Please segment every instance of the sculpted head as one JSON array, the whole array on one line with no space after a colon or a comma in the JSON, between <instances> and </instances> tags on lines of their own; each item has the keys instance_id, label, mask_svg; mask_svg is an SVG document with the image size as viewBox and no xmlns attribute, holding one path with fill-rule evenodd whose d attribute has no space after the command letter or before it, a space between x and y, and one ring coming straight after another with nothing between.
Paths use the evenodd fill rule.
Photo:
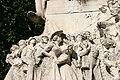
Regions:
<instances>
[{"instance_id":1,"label":"sculpted head","mask_svg":"<svg viewBox=\"0 0 120 80\"><path fill-rule=\"evenodd\" d=\"M109 55L112 54L108 51L104 51L104 53L103 57L105 58L109 58Z\"/></svg>"},{"instance_id":2,"label":"sculpted head","mask_svg":"<svg viewBox=\"0 0 120 80\"><path fill-rule=\"evenodd\" d=\"M61 43L63 41L63 37L65 36L62 35L63 33L62 29L61 31L57 31L54 33L52 35L50 39L52 41L58 41L56 42Z\"/></svg>"},{"instance_id":3,"label":"sculpted head","mask_svg":"<svg viewBox=\"0 0 120 80\"><path fill-rule=\"evenodd\" d=\"M83 39L86 40L87 39L91 39L91 33L89 31L85 31L83 34Z\"/></svg>"},{"instance_id":4,"label":"sculpted head","mask_svg":"<svg viewBox=\"0 0 120 80\"><path fill-rule=\"evenodd\" d=\"M59 43L63 42L62 41L62 38L59 36L55 37L57 36L54 36L54 40L56 37L56 41Z\"/></svg>"},{"instance_id":5,"label":"sculpted head","mask_svg":"<svg viewBox=\"0 0 120 80\"><path fill-rule=\"evenodd\" d=\"M19 49L19 46L17 45L12 45L12 47L10 49L11 52L17 50L15 49Z\"/></svg>"},{"instance_id":6,"label":"sculpted head","mask_svg":"<svg viewBox=\"0 0 120 80\"><path fill-rule=\"evenodd\" d=\"M55 35L52 39L53 41L57 41L57 40L59 36L57 35Z\"/></svg>"},{"instance_id":7,"label":"sculpted head","mask_svg":"<svg viewBox=\"0 0 120 80\"><path fill-rule=\"evenodd\" d=\"M76 36L76 40L77 42L82 41L82 36L83 35L79 34Z\"/></svg>"},{"instance_id":8,"label":"sculpted head","mask_svg":"<svg viewBox=\"0 0 120 80\"><path fill-rule=\"evenodd\" d=\"M36 39L31 37L30 39L29 37L28 44L28 45L32 44L36 44L37 40L36 42Z\"/></svg>"},{"instance_id":9,"label":"sculpted head","mask_svg":"<svg viewBox=\"0 0 120 80\"><path fill-rule=\"evenodd\" d=\"M116 15L120 13L120 5L119 0L108 0L107 3L108 6L112 15Z\"/></svg>"},{"instance_id":10,"label":"sculpted head","mask_svg":"<svg viewBox=\"0 0 120 80\"><path fill-rule=\"evenodd\" d=\"M75 36L70 36L70 41L75 42Z\"/></svg>"},{"instance_id":11,"label":"sculpted head","mask_svg":"<svg viewBox=\"0 0 120 80\"><path fill-rule=\"evenodd\" d=\"M46 43L47 44L49 40L48 36L42 36L41 38L41 42L44 43Z\"/></svg>"},{"instance_id":12,"label":"sculpted head","mask_svg":"<svg viewBox=\"0 0 120 80\"><path fill-rule=\"evenodd\" d=\"M26 40L20 40L18 43L18 44L21 48L22 45L23 47L27 45L26 42Z\"/></svg>"},{"instance_id":13,"label":"sculpted head","mask_svg":"<svg viewBox=\"0 0 120 80\"><path fill-rule=\"evenodd\" d=\"M107 39L101 39L101 42L103 46L107 49L116 47L116 45L115 41L109 38L105 38Z\"/></svg>"},{"instance_id":14,"label":"sculpted head","mask_svg":"<svg viewBox=\"0 0 120 80\"><path fill-rule=\"evenodd\" d=\"M101 8L98 9L103 13L106 13L107 11L107 7L103 5Z\"/></svg>"},{"instance_id":15,"label":"sculpted head","mask_svg":"<svg viewBox=\"0 0 120 80\"><path fill-rule=\"evenodd\" d=\"M69 53L70 52L73 51L73 45L69 45L68 48Z\"/></svg>"}]
</instances>

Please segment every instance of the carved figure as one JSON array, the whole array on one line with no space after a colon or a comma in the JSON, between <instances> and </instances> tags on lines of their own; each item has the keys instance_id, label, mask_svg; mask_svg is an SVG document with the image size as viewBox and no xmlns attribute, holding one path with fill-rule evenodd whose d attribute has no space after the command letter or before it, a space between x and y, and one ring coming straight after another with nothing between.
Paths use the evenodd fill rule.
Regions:
<instances>
[{"instance_id":1,"label":"carved figure","mask_svg":"<svg viewBox=\"0 0 120 80\"><path fill-rule=\"evenodd\" d=\"M36 43L36 39L35 38L31 38L28 40L28 44L23 51L21 55L21 58L23 62L24 63L28 66L25 67L27 67L27 71L26 69L22 71L24 71L28 74L27 75L26 79L29 80L33 80L33 74L35 62L35 57L34 56L35 50L34 46Z\"/></svg>"},{"instance_id":2,"label":"carved figure","mask_svg":"<svg viewBox=\"0 0 120 80\"><path fill-rule=\"evenodd\" d=\"M57 63L60 67L60 72L62 79L63 80L79 80L76 74L72 68L71 67L71 61L70 57L71 59L71 55L73 52L73 46L71 45L67 45L69 46L65 49L66 48L63 48L62 53L58 58ZM63 46L64 46L64 45L63 44ZM65 47L66 47L66 46L65 45Z\"/></svg>"},{"instance_id":3,"label":"carved figure","mask_svg":"<svg viewBox=\"0 0 120 80\"><path fill-rule=\"evenodd\" d=\"M75 40L75 36L73 36L69 35L70 39L69 37L70 43L71 44L73 44L74 46Z\"/></svg>"},{"instance_id":4,"label":"carved figure","mask_svg":"<svg viewBox=\"0 0 120 80\"><path fill-rule=\"evenodd\" d=\"M40 42L36 44L35 48L36 50L35 54L36 64L37 64L43 59L41 58L45 56L46 55L42 54L42 52L46 47L48 44L49 38L46 36L41 36L41 38Z\"/></svg>"},{"instance_id":5,"label":"carved figure","mask_svg":"<svg viewBox=\"0 0 120 80\"><path fill-rule=\"evenodd\" d=\"M12 45L11 50L10 48L11 54L8 54L6 58L6 62L12 64L10 65L14 65L15 61L14 63L15 58L19 57L17 55L19 47L20 46L14 45Z\"/></svg>"},{"instance_id":6,"label":"carved figure","mask_svg":"<svg viewBox=\"0 0 120 80\"><path fill-rule=\"evenodd\" d=\"M108 0L107 3L108 6L112 14L113 15L117 15L119 13L120 9L120 5L119 0Z\"/></svg>"},{"instance_id":7,"label":"carved figure","mask_svg":"<svg viewBox=\"0 0 120 80\"><path fill-rule=\"evenodd\" d=\"M50 39L51 39L52 43L50 44L48 45L52 48L51 49L49 53L46 51L43 52L43 53L52 55L50 57L49 64L45 70L44 74L46 74L42 76L42 79L45 80L49 80L47 79L54 80L61 80L60 72L59 71L57 63L56 65L57 56L58 58L61 54L62 53L60 47L62 40L60 36L62 32L63 31L60 31L56 32L53 34L52 35ZM52 47L51 45L52 44Z\"/></svg>"},{"instance_id":8,"label":"carved figure","mask_svg":"<svg viewBox=\"0 0 120 80\"><path fill-rule=\"evenodd\" d=\"M30 11L29 11L27 15L29 19L36 23L40 23L44 24L45 23L45 30L43 35L37 36L32 37L27 40L20 40L17 45L13 45L10 50L12 54L8 54L6 58L6 62L11 64L12 66L9 71L4 80L120 80L120 58L119 60L120 54L120 20L120 1L118 0L108 0L106 5L102 5L102 7L98 9L101 11L99 11L95 8L99 6L92 7L93 10L90 9L90 11L87 9L94 1L99 2L99 0L91 0L93 1L85 0L76 0L78 1L70 0L61 1L51 0L35 0L36 6L36 12ZM72 28L71 27L75 28L75 26L83 25L76 31L78 31L82 34L72 35L71 36L72 32ZM89 28L85 29L84 26L90 24L90 26L96 26L98 32ZM73 25L70 25L70 29L67 30L66 26L69 26L70 21L73 21ZM57 2L61 4L59 5L54 6L53 3L57 4ZM69 6L72 11L66 10ZM79 22L79 24L74 24L74 22ZM62 32L64 31L70 34L66 34ZM63 9L61 9L61 6L66 7ZM84 22L85 18L86 19L91 21L86 21ZM77 16L80 16L80 19L78 20ZM85 10L82 10L83 5ZM78 33L73 31L73 34ZM76 5L74 7L74 4L78 4ZM80 7L81 9L77 9ZM60 9L60 11L58 10L56 9ZM79 1L80 5L78 3ZM97 4L99 3L94 3ZM96 20L97 17L97 22ZM70 19L72 20L67 20ZM83 23L82 21L83 18ZM67 21L69 22L64 22ZM84 29L83 31L81 30ZM61 31L56 31L59 30Z\"/></svg>"},{"instance_id":9,"label":"carved figure","mask_svg":"<svg viewBox=\"0 0 120 80\"><path fill-rule=\"evenodd\" d=\"M67 38L65 34L63 32L61 35L60 33L60 38L62 39L57 39L60 41L57 41L61 43L61 40L63 42L60 46L61 54L58 56L57 57L56 62L60 69L61 79L64 80L78 80L78 79L75 72L74 71L71 67L70 64L71 66L71 56L73 52L73 46L66 43L65 40L65 38L67 42ZM55 37L54 38L55 40Z\"/></svg>"},{"instance_id":10,"label":"carved figure","mask_svg":"<svg viewBox=\"0 0 120 80\"><path fill-rule=\"evenodd\" d=\"M43 65L43 62L45 64L46 62L45 61L49 59L46 57L49 57L44 54L43 55L43 51L46 47L47 45L48 47L49 40L50 39L46 36L43 35L38 37L41 39L39 39L37 44L34 46L35 50L36 50L34 55L35 57L35 61L34 74L34 80L40 80L42 76L43 67L44 69L47 65Z\"/></svg>"},{"instance_id":11,"label":"carved figure","mask_svg":"<svg viewBox=\"0 0 120 80\"><path fill-rule=\"evenodd\" d=\"M6 62L11 64L12 66L9 71L4 80L14 80L12 79L20 80L21 78L20 72L22 71L20 69L22 65L22 60L20 58L20 53L19 46L17 45L12 45L11 49L9 50L13 53L7 55Z\"/></svg>"},{"instance_id":12,"label":"carved figure","mask_svg":"<svg viewBox=\"0 0 120 80\"><path fill-rule=\"evenodd\" d=\"M109 52L105 52L104 58L103 61L106 66L107 67L111 70L109 72L110 74L113 78L113 80L119 80L120 79L119 72L119 64L118 66L119 60L117 61L113 61L109 60L108 56L107 56ZM117 62L118 62L118 63L117 64Z\"/></svg>"},{"instance_id":13,"label":"carved figure","mask_svg":"<svg viewBox=\"0 0 120 80\"><path fill-rule=\"evenodd\" d=\"M105 15L107 12L106 18L107 16L107 19L102 21L103 22L99 21L101 22L98 22L97 27L99 31L100 35L100 37L110 37L108 38L112 37L110 38L117 37L119 32L118 31L116 28L118 27L115 26L118 21L119 23L119 14L120 10L119 6L119 2L114 0L108 0L107 5L104 5L100 8L98 9Z\"/></svg>"},{"instance_id":14,"label":"carved figure","mask_svg":"<svg viewBox=\"0 0 120 80\"><path fill-rule=\"evenodd\" d=\"M82 56L87 55L90 49L90 45L88 48L84 43L84 41L82 35L80 35L80 34L76 36L77 45L76 43L75 48L75 50L78 56L78 61L77 59L78 65L78 67L80 67L80 63L81 63ZM83 65L83 64L82 63L82 65Z\"/></svg>"}]
</instances>

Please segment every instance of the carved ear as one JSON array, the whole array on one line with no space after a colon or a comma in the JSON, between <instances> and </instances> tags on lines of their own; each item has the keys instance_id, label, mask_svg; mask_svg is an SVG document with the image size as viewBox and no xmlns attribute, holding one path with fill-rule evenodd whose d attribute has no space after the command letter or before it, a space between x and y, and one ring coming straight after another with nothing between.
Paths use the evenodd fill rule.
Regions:
<instances>
[{"instance_id":1,"label":"carved ear","mask_svg":"<svg viewBox=\"0 0 120 80\"><path fill-rule=\"evenodd\" d=\"M37 23L44 24L45 23L45 19L44 21L42 17L37 15L35 12L31 11L30 10L27 14L27 16L32 22Z\"/></svg>"}]
</instances>

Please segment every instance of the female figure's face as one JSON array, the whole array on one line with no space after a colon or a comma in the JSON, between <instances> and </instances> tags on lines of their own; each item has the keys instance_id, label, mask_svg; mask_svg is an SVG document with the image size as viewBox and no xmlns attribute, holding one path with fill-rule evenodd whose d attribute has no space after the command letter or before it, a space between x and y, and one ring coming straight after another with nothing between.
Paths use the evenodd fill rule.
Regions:
<instances>
[{"instance_id":1,"label":"female figure's face","mask_svg":"<svg viewBox=\"0 0 120 80\"><path fill-rule=\"evenodd\" d=\"M21 47L24 46L22 47L26 46L26 42L27 41L23 40L21 41L20 41L18 45Z\"/></svg>"},{"instance_id":2,"label":"female figure's face","mask_svg":"<svg viewBox=\"0 0 120 80\"><path fill-rule=\"evenodd\" d=\"M61 36L60 38L59 35L57 39L58 43L62 42Z\"/></svg>"},{"instance_id":3,"label":"female figure's face","mask_svg":"<svg viewBox=\"0 0 120 80\"><path fill-rule=\"evenodd\" d=\"M76 37L76 41L81 42L82 41L82 37L83 36L79 35Z\"/></svg>"},{"instance_id":4,"label":"female figure's face","mask_svg":"<svg viewBox=\"0 0 120 80\"><path fill-rule=\"evenodd\" d=\"M87 31L83 34L85 39L91 39L91 33L88 31Z\"/></svg>"},{"instance_id":5,"label":"female figure's face","mask_svg":"<svg viewBox=\"0 0 120 80\"><path fill-rule=\"evenodd\" d=\"M71 53L73 50L73 45L69 45L68 48L68 53L69 53L73 54Z\"/></svg>"},{"instance_id":6,"label":"female figure's face","mask_svg":"<svg viewBox=\"0 0 120 80\"><path fill-rule=\"evenodd\" d=\"M36 42L36 40L35 39L31 39L30 42L30 44L35 44Z\"/></svg>"},{"instance_id":7,"label":"female figure's face","mask_svg":"<svg viewBox=\"0 0 120 80\"><path fill-rule=\"evenodd\" d=\"M90 36L90 32L85 32L85 34L88 38Z\"/></svg>"},{"instance_id":8,"label":"female figure's face","mask_svg":"<svg viewBox=\"0 0 120 80\"><path fill-rule=\"evenodd\" d=\"M75 37L73 36L72 35L70 39L72 39L70 40L74 42L75 41Z\"/></svg>"},{"instance_id":9,"label":"female figure's face","mask_svg":"<svg viewBox=\"0 0 120 80\"><path fill-rule=\"evenodd\" d=\"M53 41L57 41L59 44L62 40L61 37L60 37L57 35L56 34L53 38Z\"/></svg>"},{"instance_id":10,"label":"female figure's face","mask_svg":"<svg viewBox=\"0 0 120 80\"><path fill-rule=\"evenodd\" d=\"M20 48L16 45L12 45L11 49L10 50L11 52L17 50L15 49L19 49Z\"/></svg>"},{"instance_id":11,"label":"female figure's face","mask_svg":"<svg viewBox=\"0 0 120 80\"><path fill-rule=\"evenodd\" d=\"M53 41L57 41L58 37L56 34L53 38Z\"/></svg>"},{"instance_id":12,"label":"female figure's face","mask_svg":"<svg viewBox=\"0 0 120 80\"><path fill-rule=\"evenodd\" d=\"M42 43L48 43L49 39L47 37L43 37L42 39Z\"/></svg>"}]
</instances>

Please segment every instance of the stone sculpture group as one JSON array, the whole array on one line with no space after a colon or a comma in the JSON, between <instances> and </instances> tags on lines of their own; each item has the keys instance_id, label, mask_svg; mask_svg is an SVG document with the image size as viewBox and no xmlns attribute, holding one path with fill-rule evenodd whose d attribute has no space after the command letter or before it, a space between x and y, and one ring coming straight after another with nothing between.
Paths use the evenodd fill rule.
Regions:
<instances>
[{"instance_id":1,"label":"stone sculpture group","mask_svg":"<svg viewBox=\"0 0 120 80\"><path fill-rule=\"evenodd\" d=\"M10 48L11 53L7 55L6 60L6 62L12 65L6 76L4 80L120 80L120 1L118 0L107 0L107 5L103 5L99 10L100 10L102 15L105 16L107 15L108 18L104 18L104 20L97 22L96 26L96 30L93 32L89 31L85 31L75 34L70 34L64 33L64 30L59 30L49 35L47 34L43 34L39 36L30 37L29 39L25 40L21 40L17 43L19 44L12 45L11 50Z\"/></svg>"}]
</instances>

